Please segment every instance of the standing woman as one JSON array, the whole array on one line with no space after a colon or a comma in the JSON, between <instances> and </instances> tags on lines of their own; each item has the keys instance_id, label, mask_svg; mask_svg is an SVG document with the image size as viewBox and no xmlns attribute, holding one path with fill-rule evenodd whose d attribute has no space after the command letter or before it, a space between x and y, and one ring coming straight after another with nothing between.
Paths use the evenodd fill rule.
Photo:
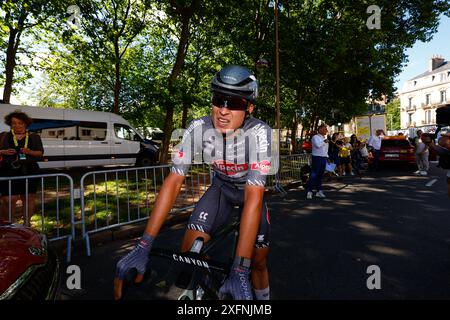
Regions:
<instances>
[{"instance_id":1,"label":"standing woman","mask_svg":"<svg viewBox=\"0 0 450 320\"><path fill-rule=\"evenodd\" d=\"M2 160L0 170L0 176L5 177L23 176L37 174L39 168L37 162L43 155L44 151L40 136L36 134L27 132L27 127L32 123L32 119L22 112L17 110L5 116L5 124L11 127L10 131L1 134L0 143L0 153ZM0 184L0 190L2 202L0 213L0 219L9 220L9 216L14 221L17 200L20 198L22 202L22 213L25 225L30 226L30 219L34 212L37 183L36 179L28 179L28 198L26 194L27 188L26 178L18 180L11 180L11 189L10 191L8 180L4 181ZM9 211L11 206L11 216Z\"/></svg>"},{"instance_id":2,"label":"standing woman","mask_svg":"<svg viewBox=\"0 0 450 320\"><path fill-rule=\"evenodd\" d=\"M329 150L328 152L329 158L336 166L336 168L339 168L340 164L339 159L339 148L336 144L336 142L338 139L339 133L336 132L332 134L331 140L329 146Z\"/></svg>"},{"instance_id":3,"label":"standing woman","mask_svg":"<svg viewBox=\"0 0 450 320\"><path fill-rule=\"evenodd\" d=\"M361 166L362 160L362 156L360 151L362 147L362 144L355 134L352 134L350 138L350 143L352 147L351 155L352 165L355 172L359 175L360 173Z\"/></svg>"}]
</instances>

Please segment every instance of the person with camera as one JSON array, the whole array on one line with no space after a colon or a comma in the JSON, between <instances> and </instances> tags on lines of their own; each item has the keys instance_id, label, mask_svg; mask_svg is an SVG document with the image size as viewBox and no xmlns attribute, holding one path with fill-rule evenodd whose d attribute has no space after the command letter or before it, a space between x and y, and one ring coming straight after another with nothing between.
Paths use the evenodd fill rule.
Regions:
<instances>
[{"instance_id":1,"label":"person with camera","mask_svg":"<svg viewBox=\"0 0 450 320\"><path fill-rule=\"evenodd\" d=\"M324 198L326 197L322 190L322 180L324 175L328 157L329 140L328 140L326 135L328 131L326 124L321 124L318 129L318 133L312 138L312 170L307 186L307 199L313 199L313 188L317 188L316 197L320 198Z\"/></svg>"},{"instance_id":2,"label":"person with camera","mask_svg":"<svg viewBox=\"0 0 450 320\"><path fill-rule=\"evenodd\" d=\"M42 142L40 136L29 132L26 128L32 123L32 119L26 114L17 110L5 116L5 123L12 128L9 132L4 132L0 134L0 155L1 159L0 166L0 176L5 177L26 176L36 174L39 169L37 162L43 155L44 151ZM33 214L35 205L35 196L37 188L37 181L34 179L28 179L28 184L25 178L18 180L11 180L11 185L7 180L0 183L0 189L2 204L0 210L0 219L7 220L13 220L15 215L17 201L21 198L22 204L22 213L25 225L29 226L30 219Z\"/></svg>"}]
</instances>

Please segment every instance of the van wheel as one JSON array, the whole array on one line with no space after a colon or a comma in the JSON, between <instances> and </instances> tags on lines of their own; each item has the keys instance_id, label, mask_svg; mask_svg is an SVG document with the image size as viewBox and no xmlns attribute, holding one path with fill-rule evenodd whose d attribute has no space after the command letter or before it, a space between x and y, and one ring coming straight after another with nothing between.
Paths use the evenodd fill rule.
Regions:
<instances>
[{"instance_id":1,"label":"van wheel","mask_svg":"<svg viewBox=\"0 0 450 320\"><path fill-rule=\"evenodd\" d=\"M140 166L144 167L146 166L150 166L154 164L155 164L155 162L152 158L148 157L139 157L137 161L137 165Z\"/></svg>"}]
</instances>

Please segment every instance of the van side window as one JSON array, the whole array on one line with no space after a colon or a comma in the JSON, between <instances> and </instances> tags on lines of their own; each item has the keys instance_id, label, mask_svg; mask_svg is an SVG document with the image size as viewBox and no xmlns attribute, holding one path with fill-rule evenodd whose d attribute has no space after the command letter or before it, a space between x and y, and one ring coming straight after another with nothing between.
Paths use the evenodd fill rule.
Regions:
<instances>
[{"instance_id":1,"label":"van side window","mask_svg":"<svg viewBox=\"0 0 450 320\"><path fill-rule=\"evenodd\" d=\"M135 131L130 127L126 125L120 124L114 124L114 129L116 137L117 137L121 139L133 141L136 141L135 136L137 135Z\"/></svg>"},{"instance_id":2,"label":"van side window","mask_svg":"<svg viewBox=\"0 0 450 320\"><path fill-rule=\"evenodd\" d=\"M32 123L28 128L29 131L34 132L40 135L42 139L76 140L91 141L102 141L106 139L107 129L107 123L100 122L80 121L45 119L34 118Z\"/></svg>"}]
</instances>

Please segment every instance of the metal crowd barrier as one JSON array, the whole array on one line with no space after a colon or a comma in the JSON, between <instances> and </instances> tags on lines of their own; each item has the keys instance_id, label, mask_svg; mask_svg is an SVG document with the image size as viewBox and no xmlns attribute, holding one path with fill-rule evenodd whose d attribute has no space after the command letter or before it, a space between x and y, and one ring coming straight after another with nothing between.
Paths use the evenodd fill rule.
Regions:
<instances>
[{"instance_id":1,"label":"metal crowd barrier","mask_svg":"<svg viewBox=\"0 0 450 320\"><path fill-rule=\"evenodd\" d=\"M67 262L71 262L72 242L75 238L74 211L74 197L73 193L74 189L73 179L68 174L44 174L42 175L34 175L11 177L0 177L0 184L8 183L8 194L2 195L3 200L8 202L8 217L10 222L15 222L16 213L12 209L13 205L12 196L13 181L20 181L24 180L25 186L25 192L24 194L25 200L21 207L25 209L24 224L27 225L29 221L33 227L46 235L49 242L67 239ZM36 179L37 185L35 202L40 202L40 219L31 219L39 213L38 205L36 206L32 216L30 216L28 201L30 196L29 191L29 184L31 179ZM60 178L64 178L68 180L68 185L60 184ZM60 208L65 208L67 212L65 216L61 216ZM3 197L8 197L7 200Z\"/></svg>"},{"instance_id":2,"label":"metal crowd barrier","mask_svg":"<svg viewBox=\"0 0 450 320\"><path fill-rule=\"evenodd\" d=\"M170 171L170 165L161 165L148 167L137 167L89 172L83 175L80 182L80 211L75 215L74 208L74 185L73 180L68 174L50 174L13 177L0 177L0 183L8 183L9 197L9 220L13 221L13 216L11 200L12 181L25 180L25 223L29 221L28 198L29 179L40 179L40 189L38 185L36 200L40 199L40 219L33 219L32 224L43 233L47 235L49 241L67 239L67 262L71 261L72 247L72 242L75 238L77 229L81 234L86 246L86 255L91 256L90 235L94 233L134 223L148 219L162 184ZM171 214L193 208L203 194L211 184L212 173L207 164L193 164L186 178ZM279 157L281 162L277 174L268 177L266 187L284 193L283 187L302 179L301 169L305 164L310 164L311 158L310 154L297 154ZM60 178L68 179L68 185L61 187ZM37 209L33 216L39 215ZM64 216L63 211L69 210ZM55 181L51 182L52 177Z\"/></svg>"},{"instance_id":3,"label":"metal crowd barrier","mask_svg":"<svg viewBox=\"0 0 450 320\"><path fill-rule=\"evenodd\" d=\"M82 236L85 242L87 255L91 256L90 235L94 233L134 223L148 219L161 186L169 172L171 165L158 165L160 166L126 168L122 169L88 172L82 176L80 184L81 210L81 221L75 221L75 225L81 224ZM207 165L203 164L193 164L186 178L171 214L186 210L193 207L211 183L211 175Z\"/></svg>"},{"instance_id":4,"label":"metal crowd barrier","mask_svg":"<svg viewBox=\"0 0 450 320\"><path fill-rule=\"evenodd\" d=\"M280 156L280 162L279 169L276 174L268 177L266 185L268 189L271 189L281 193L285 193L284 188L290 184L297 182L302 181L302 167L306 165L311 165L311 154L307 153L303 153L299 154L289 155L284 155Z\"/></svg>"}]
</instances>

